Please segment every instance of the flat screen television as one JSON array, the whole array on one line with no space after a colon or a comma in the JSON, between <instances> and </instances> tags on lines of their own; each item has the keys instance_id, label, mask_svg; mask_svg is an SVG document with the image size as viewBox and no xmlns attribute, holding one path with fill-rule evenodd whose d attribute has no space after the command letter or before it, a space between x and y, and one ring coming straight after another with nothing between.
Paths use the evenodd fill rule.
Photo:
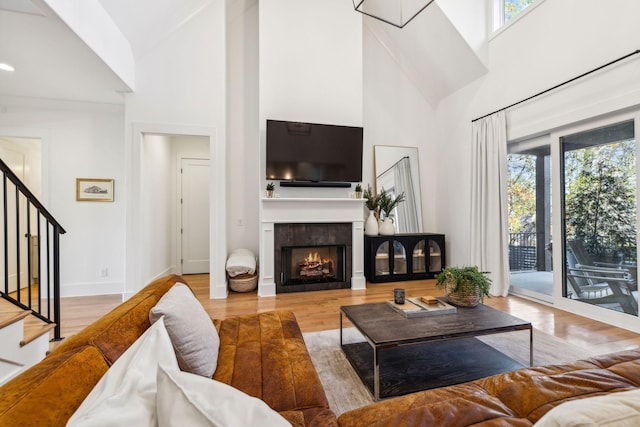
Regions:
<instances>
[{"instance_id":1,"label":"flat screen television","mask_svg":"<svg viewBox=\"0 0 640 427\"><path fill-rule=\"evenodd\" d=\"M266 180L281 180L280 186L348 186L353 182L361 182L362 175L363 127L358 127L272 120L267 120L266 129Z\"/></svg>"}]
</instances>

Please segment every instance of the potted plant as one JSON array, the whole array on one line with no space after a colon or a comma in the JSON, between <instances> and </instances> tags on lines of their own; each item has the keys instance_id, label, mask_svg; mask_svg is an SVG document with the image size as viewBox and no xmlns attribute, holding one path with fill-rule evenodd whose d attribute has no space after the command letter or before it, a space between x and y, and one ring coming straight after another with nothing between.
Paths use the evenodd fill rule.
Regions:
<instances>
[{"instance_id":1,"label":"potted plant","mask_svg":"<svg viewBox=\"0 0 640 427\"><path fill-rule=\"evenodd\" d=\"M273 182L269 182L266 186L267 197L272 198L274 193L275 186Z\"/></svg>"},{"instance_id":2,"label":"potted plant","mask_svg":"<svg viewBox=\"0 0 640 427\"><path fill-rule=\"evenodd\" d=\"M362 192L362 187L360 183L358 183L355 187L355 195L357 199L361 199L363 195Z\"/></svg>"},{"instance_id":3,"label":"potted plant","mask_svg":"<svg viewBox=\"0 0 640 427\"><path fill-rule=\"evenodd\" d=\"M477 266L468 266L466 267L447 267L436 276L436 287L445 288L449 301L455 305L471 307L475 307L484 300L484 297L490 297L491 280L487 276L488 272L480 272Z\"/></svg>"},{"instance_id":4,"label":"potted plant","mask_svg":"<svg viewBox=\"0 0 640 427\"><path fill-rule=\"evenodd\" d=\"M374 193L369 184L363 194L365 201L365 205L369 211L369 215L365 222L365 229L364 231L365 235L376 236L379 230L378 221L379 199L378 195Z\"/></svg>"},{"instance_id":5,"label":"potted plant","mask_svg":"<svg viewBox=\"0 0 640 427\"><path fill-rule=\"evenodd\" d=\"M383 187L379 195L379 202L381 214L383 221L379 228L380 234L385 235L391 235L395 234L395 227L391 214L398 205L405 200L405 194L404 192L394 198L391 194L389 194Z\"/></svg>"}]
</instances>

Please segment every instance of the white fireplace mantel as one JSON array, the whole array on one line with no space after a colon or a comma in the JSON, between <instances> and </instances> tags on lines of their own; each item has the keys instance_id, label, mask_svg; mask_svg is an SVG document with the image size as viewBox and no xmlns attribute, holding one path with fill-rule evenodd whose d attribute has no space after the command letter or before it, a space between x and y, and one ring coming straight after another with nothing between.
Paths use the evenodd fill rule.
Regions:
<instances>
[{"instance_id":1,"label":"white fireplace mantel","mask_svg":"<svg viewBox=\"0 0 640 427\"><path fill-rule=\"evenodd\" d=\"M362 199L338 198L262 198L261 203L260 261L258 296L276 296L274 256L274 224L279 223L352 223L352 266L351 289L366 289L366 281L364 275L364 212Z\"/></svg>"}]
</instances>

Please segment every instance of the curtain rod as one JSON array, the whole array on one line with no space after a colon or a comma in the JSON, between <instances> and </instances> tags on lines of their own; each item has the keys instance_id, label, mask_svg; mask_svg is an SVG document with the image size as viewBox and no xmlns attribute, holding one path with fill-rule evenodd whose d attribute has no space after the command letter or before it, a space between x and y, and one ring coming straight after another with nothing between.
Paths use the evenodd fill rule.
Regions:
<instances>
[{"instance_id":1,"label":"curtain rod","mask_svg":"<svg viewBox=\"0 0 640 427\"><path fill-rule=\"evenodd\" d=\"M520 104L547 93L560 87L607 67L619 62L639 53L640 53L640 49L639 49L612 61L593 69L578 76L572 78L564 82L528 97L528 98L521 100L492 112L484 115L471 121L475 122L482 119L492 115L498 112L503 111Z\"/></svg>"},{"instance_id":2,"label":"curtain rod","mask_svg":"<svg viewBox=\"0 0 640 427\"><path fill-rule=\"evenodd\" d=\"M402 160L407 159L410 157L408 156L404 156L387 169L376 176L376 179L388 172L401 162Z\"/></svg>"}]
</instances>

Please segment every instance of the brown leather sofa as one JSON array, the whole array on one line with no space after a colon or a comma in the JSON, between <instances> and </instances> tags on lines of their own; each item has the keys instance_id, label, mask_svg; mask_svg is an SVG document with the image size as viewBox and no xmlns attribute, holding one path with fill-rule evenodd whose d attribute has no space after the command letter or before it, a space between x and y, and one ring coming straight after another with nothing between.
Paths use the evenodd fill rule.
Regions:
<instances>
[{"instance_id":1,"label":"brown leather sofa","mask_svg":"<svg viewBox=\"0 0 640 427\"><path fill-rule=\"evenodd\" d=\"M527 368L481 379L468 383L420 392L375 403L343 414L338 418L339 425L345 427L374 426L378 427L423 426L531 426L550 410L562 402L640 388L640 350L631 350L560 365Z\"/></svg>"},{"instance_id":2,"label":"brown leather sofa","mask_svg":"<svg viewBox=\"0 0 640 427\"><path fill-rule=\"evenodd\" d=\"M94 323L67 339L42 361L15 378L0 388L0 426L63 426L115 360L150 326L149 311L176 282L185 282L178 276L172 275L154 281L128 300ZM213 320L219 332L220 342L218 364L213 378L261 399L295 426L337 426L336 416L328 407L326 396L312 363L293 313L285 311L272 311L222 320Z\"/></svg>"}]
</instances>

